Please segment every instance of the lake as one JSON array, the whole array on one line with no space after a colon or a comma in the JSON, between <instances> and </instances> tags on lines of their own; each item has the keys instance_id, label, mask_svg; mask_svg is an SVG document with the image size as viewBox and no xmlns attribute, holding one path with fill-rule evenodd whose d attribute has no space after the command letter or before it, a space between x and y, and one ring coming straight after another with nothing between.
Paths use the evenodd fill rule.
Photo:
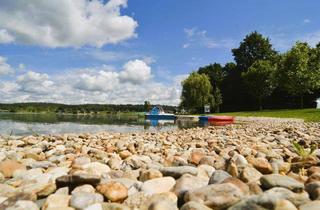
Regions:
<instances>
[{"instance_id":1,"label":"lake","mask_svg":"<svg viewBox=\"0 0 320 210\"><path fill-rule=\"evenodd\" d=\"M200 125L196 122L186 121L146 121L142 115L123 115L119 114L109 115L69 115L47 114L27 114L0 112L0 134L11 135L19 135L42 134L53 134L76 133L94 133L103 131L112 132L119 132L123 133L134 132L140 132L147 131L151 132L164 131L195 127Z\"/></svg>"}]
</instances>

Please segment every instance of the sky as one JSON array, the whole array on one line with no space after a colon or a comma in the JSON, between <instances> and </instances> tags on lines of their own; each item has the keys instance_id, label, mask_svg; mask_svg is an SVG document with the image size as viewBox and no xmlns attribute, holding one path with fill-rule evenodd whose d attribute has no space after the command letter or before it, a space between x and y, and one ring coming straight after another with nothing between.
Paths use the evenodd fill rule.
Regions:
<instances>
[{"instance_id":1,"label":"sky","mask_svg":"<svg viewBox=\"0 0 320 210\"><path fill-rule=\"evenodd\" d=\"M298 40L308 42L312 47L320 41L320 1L316 0L204 0L59 0L46 1L40 0L0 0L0 103L27 102L51 102L73 104L89 103L126 104L140 104L147 100L154 104L178 105L180 101L181 83L191 72L203 66L216 62L223 64L233 61L231 49L237 47L246 34L257 31L270 38L274 48L280 52L286 51Z\"/></svg>"}]
</instances>

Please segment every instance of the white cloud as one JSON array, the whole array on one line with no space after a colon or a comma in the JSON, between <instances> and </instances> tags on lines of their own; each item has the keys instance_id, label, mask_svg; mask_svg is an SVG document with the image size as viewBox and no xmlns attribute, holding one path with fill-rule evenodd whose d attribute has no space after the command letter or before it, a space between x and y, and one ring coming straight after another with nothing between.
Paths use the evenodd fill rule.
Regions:
<instances>
[{"instance_id":1,"label":"white cloud","mask_svg":"<svg viewBox=\"0 0 320 210\"><path fill-rule=\"evenodd\" d=\"M14 41L18 43L29 44L51 47L80 47L86 45L100 47L106 44L114 44L136 36L135 31L138 24L133 18L121 14L120 9L127 6L127 0L110 0L106 3L100 0L56 0L52 1L34 0L27 1L23 0L0 0L0 41L8 43Z\"/></svg>"},{"instance_id":2,"label":"white cloud","mask_svg":"<svg viewBox=\"0 0 320 210\"><path fill-rule=\"evenodd\" d=\"M151 78L151 69L144 61L138 60L133 60L135 61L131 61L127 62L124 66L124 70L119 74L120 79L125 82L130 82L134 84L138 84L146 81Z\"/></svg>"},{"instance_id":3,"label":"white cloud","mask_svg":"<svg viewBox=\"0 0 320 210\"><path fill-rule=\"evenodd\" d=\"M16 76L15 80L8 80L0 79L0 102L26 102L30 101L37 102L49 102L75 104L84 103L100 103L123 104L129 103L140 104L149 99L153 103L175 105L179 104L180 98L181 88L180 84L185 75L177 76L173 76L164 83L153 80L152 76L151 67L141 60L133 60L126 63L121 70L117 70L109 66L105 65L99 67L91 68L75 69L67 71L58 75L49 75L33 71L29 71Z\"/></svg>"},{"instance_id":4,"label":"white cloud","mask_svg":"<svg viewBox=\"0 0 320 210\"><path fill-rule=\"evenodd\" d=\"M111 72L103 71L102 70L96 73L84 73L80 75L75 87L81 90L94 91L107 91L111 90L117 85L119 81L118 77L118 73L114 72Z\"/></svg>"},{"instance_id":5,"label":"white cloud","mask_svg":"<svg viewBox=\"0 0 320 210\"><path fill-rule=\"evenodd\" d=\"M306 19L303 20L303 22L307 24L311 22L311 20L306 18Z\"/></svg>"},{"instance_id":6,"label":"white cloud","mask_svg":"<svg viewBox=\"0 0 320 210\"><path fill-rule=\"evenodd\" d=\"M298 41L306 42L313 47L320 43L320 31L316 31L308 33L292 36L290 36L284 33L274 34L267 35L270 37L271 41L271 42L275 48L276 49L281 51L285 51L289 49Z\"/></svg>"},{"instance_id":7,"label":"white cloud","mask_svg":"<svg viewBox=\"0 0 320 210\"><path fill-rule=\"evenodd\" d=\"M24 74L17 77L17 83L19 86L19 90L23 92L39 94L44 94L50 92L50 88L53 86L53 82L49 80L49 76L47 74L43 74L32 71L28 71L28 72Z\"/></svg>"},{"instance_id":8,"label":"white cloud","mask_svg":"<svg viewBox=\"0 0 320 210\"><path fill-rule=\"evenodd\" d=\"M320 31L314 31L316 32L309 33L301 36L298 40L304 41L309 43L311 46L315 46L320 43Z\"/></svg>"},{"instance_id":9,"label":"white cloud","mask_svg":"<svg viewBox=\"0 0 320 210\"><path fill-rule=\"evenodd\" d=\"M14 37L9 34L7 30L3 29L1 29L0 32L0 43L5 43L5 44L13 42L15 39Z\"/></svg>"},{"instance_id":10,"label":"white cloud","mask_svg":"<svg viewBox=\"0 0 320 210\"><path fill-rule=\"evenodd\" d=\"M20 63L18 67L20 70L24 70L25 69L25 65L22 63Z\"/></svg>"},{"instance_id":11,"label":"white cloud","mask_svg":"<svg viewBox=\"0 0 320 210\"><path fill-rule=\"evenodd\" d=\"M183 49L194 47L202 47L211 49L214 48L231 48L235 46L237 44L235 40L231 39L227 39L217 40L210 37L208 35L206 30L199 30L196 28L187 28L183 30L185 31L187 41L182 46Z\"/></svg>"},{"instance_id":12,"label":"white cloud","mask_svg":"<svg viewBox=\"0 0 320 210\"><path fill-rule=\"evenodd\" d=\"M93 50L88 52L88 54L92 56L95 59L107 62L118 61L120 61L128 58L128 55L124 54L126 53L110 51L104 51L100 50L96 49L98 50Z\"/></svg>"},{"instance_id":13,"label":"white cloud","mask_svg":"<svg viewBox=\"0 0 320 210\"><path fill-rule=\"evenodd\" d=\"M122 52L112 51L105 51L101 49L91 49L86 52L86 53L96 60L98 60L106 62L115 62L131 60L136 59L142 60L144 62L148 65L150 65L156 62L156 60L153 56L140 54L136 53L127 52L121 51Z\"/></svg>"},{"instance_id":14,"label":"white cloud","mask_svg":"<svg viewBox=\"0 0 320 210\"><path fill-rule=\"evenodd\" d=\"M7 58L3 57L0 56L0 76L6 75L14 73L14 69L7 63Z\"/></svg>"}]
</instances>

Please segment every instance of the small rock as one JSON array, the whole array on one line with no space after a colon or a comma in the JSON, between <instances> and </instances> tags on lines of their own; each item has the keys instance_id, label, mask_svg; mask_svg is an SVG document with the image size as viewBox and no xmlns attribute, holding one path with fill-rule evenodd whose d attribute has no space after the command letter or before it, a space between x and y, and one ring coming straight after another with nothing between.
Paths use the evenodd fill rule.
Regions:
<instances>
[{"instance_id":1,"label":"small rock","mask_svg":"<svg viewBox=\"0 0 320 210\"><path fill-rule=\"evenodd\" d=\"M102 194L109 200L112 202L119 202L124 200L128 195L128 190L123 184L116 182L115 182L112 181L105 184L102 184L98 185L96 189Z\"/></svg>"},{"instance_id":2,"label":"small rock","mask_svg":"<svg viewBox=\"0 0 320 210\"><path fill-rule=\"evenodd\" d=\"M133 155L132 154L132 153L127 150L123 150L125 151L121 151L119 154L119 156L123 159L125 159Z\"/></svg>"},{"instance_id":3,"label":"small rock","mask_svg":"<svg viewBox=\"0 0 320 210\"><path fill-rule=\"evenodd\" d=\"M57 167L53 168L50 168L45 172L51 175L52 179L52 180L56 180L59 177L67 175L70 170L68 167Z\"/></svg>"},{"instance_id":4,"label":"small rock","mask_svg":"<svg viewBox=\"0 0 320 210\"><path fill-rule=\"evenodd\" d=\"M44 158L46 158L44 153L37 154L33 153L27 153L26 155L25 153L25 158L29 158L33 159L37 161L42 161L46 159Z\"/></svg>"},{"instance_id":5,"label":"small rock","mask_svg":"<svg viewBox=\"0 0 320 210\"><path fill-rule=\"evenodd\" d=\"M193 201L191 201L186 203L179 209L182 210L210 210L212 209L200 203Z\"/></svg>"},{"instance_id":6,"label":"small rock","mask_svg":"<svg viewBox=\"0 0 320 210\"><path fill-rule=\"evenodd\" d=\"M299 205L299 210L319 210L320 208L320 200L315 200L317 201L312 201L304 204L300 206Z\"/></svg>"},{"instance_id":7,"label":"small rock","mask_svg":"<svg viewBox=\"0 0 320 210\"><path fill-rule=\"evenodd\" d=\"M16 202L13 206L6 208L6 210L39 210L38 206L32 201L24 200L20 200Z\"/></svg>"},{"instance_id":8,"label":"small rock","mask_svg":"<svg viewBox=\"0 0 320 210\"><path fill-rule=\"evenodd\" d=\"M67 195L57 194L51 194L46 200L43 207L43 210L57 209L64 208L69 206L69 203L71 196Z\"/></svg>"},{"instance_id":9,"label":"small rock","mask_svg":"<svg viewBox=\"0 0 320 210\"><path fill-rule=\"evenodd\" d=\"M199 165L205 165L214 166L214 161L215 159L211 156L205 156L203 157L202 157L199 163Z\"/></svg>"},{"instance_id":10,"label":"small rock","mask_svg":"<svg viewBox=\"0 0 320 210\"><path fill-rule=\"evenodd\" d=\"M70 195L69 194L69 188L67 187L64 187L57 189L55 193L56 194Z\"/></svg>"},{"instance_id":11,"label":"small rock","mask_svg":"<svg viewBox=\"0 0 320 210\"><path fill-rule=\"evenodd\" d=\"M77 158L73 160L73 167L76 168L80 168L84 165L89 164L91 161L89 157L83 156L81 157L77 157Z\"/></svg>"},{"instance_id":12,"label":"small rock","mask_svg":"<svg viewBox=\"0 0 320 210\"><path fill-rule=\"evenodd\" d=\"M100 179L98 176L92 175L83 174L79 175L70 175L62 176L56 179L56 184L58 188L64 187L68 187L72 190L76 187L81 185L88 184L95 186L99 184L100 183Z\"/></svg>"},{"instance_id":13,"label":"small rock","mask_svg":"<svg viewBox=\"0 0 320 210\"><path fill-rule=\"evenodd\" d=\"M11 206L15 204L17 201L22 200L28 200L35 201L36 199L36 195L34 194L21 192L17 192L6 199L1 203L0 204L0 209L6 209L6 208ZM0 187L1 190L0 193L2 190Z\"/></svg>"},{"instance_id":14,"label":"small rock","mask_svg":"<svg viewBox=\"0 0 320 210\"><path fill-rule=\"evenodd\" d=\"M183 174L186 174L197 175L198 171L196 167L188 166L179 166L175 167L165 167L160 169L160 172L165 176L170 176L176 179L180 178Z\"/></svg>"},{"instance_id":15,"label":"small rock","mask_svg":"<svg viewBox=\"0 0 320 210\"><path fill-rule=\"evenodd\" d=\"M252 183L248 183L249 191L250 189L250 194L259 194L263 192L263 191L260 186L260 185L255 182L250 182Z\"/></svg>"},{"instance_id":16,"label":"small rock","mask_svg":"<svg viewBox=\"0 0 320 210\"><path fill-rule=\"evenodd\" d=\"M104 175L110 172L110 169L108 165L103 164L99 162L93 162L91 163L87 163L89 164L82 165L82 169L86 171L88 174L92 175L96 175L100 177L103 175Z\"/></svg>"},{"instance_id":17,"label":"small rock","mask_svg":"<svg viewBox=\"0 0 320 210\"><path fill-rule=\"evenodd\" d=\"M0 152L0 161L2 161L6 159L6 154L4 152Z\"/></svg>"},{"instance_id":18,"label":"small rock","mask_svg":"<svg viewBox=\"0 0 320 210\"><path fill-rule=\"evenodd\" d=\"M104 199L102 195L97 193L81 192L77 192L72 194L70 202L70 206L71 206L77 209L82 209L87 207L95 203L102 203Z\"/></svg>"},{"instance_id":19,"label":"small rock","mask_svg":"<svg viewBox=\"0 0 320 210\"><path fill-rule=\"evenodd\" d=\"M141 191L148 195L151 195L159 193L168 192L172 190L176 182L174 181L176 180L171 177L165 177L161 178L158 178L149 180L143 183L143 184L141 187Z\"/></svg>"},{"instance_id":20,"label":"small rock","mask_svg":"<svg viewBox=\"0 0 320 210\"><path fill-rule=\"evenodd\" d=\"M320 173L320 167L318 166L313 166L309 168L308 171L307 170L309 176L310 176L315 173Z\"/></svg>"},{"instance_id":21,"label":"small rock","mask_svg":"<svg viewBox=\"0 0 320 210\"><path fill-rule=\"evenodd\" d=\"M320 173L318 172L313 173L311 176L309 176L306 182L307 183L309 183L319 181L320 183Z\"/></svg>"},{"instance_id":22,"label":"small rock","mask_svg":"<svg viewBox=\"0 0 320 210\"><path fill-rule=\"evenodd\" d=\"M281 200L278 200L275 204L274 210L297 210L297 209L294 204L293 205L290 201L283 199L279 199Z\"/></svg>"},{"instance_id":23,"label":"small rock","mask_svg":"<svg viewBox=\"0 0 320 210\"><path fill-rule=\"evenodd\" d=\"M227 171L230 175L234 177L238 177L238 168L236 164L232 162L231 162L228 164Z\"/></svg>"},{"instance_id":24,"label":"small rock","mask_svg":"<svg viewBox=\"0 0 320 210\"><path fill-rule=\"evenodd\" d=\"M72 194L80 192L93 193L95 193L95 189L92 185L86 184L85 185L79 186L74 189L71 193Z\"/></svg>"},{"instance_id":25,"label":"small rock","mask_svg":"<svg viewBox=\"0 0 320 210\"><path fill-rule=\"evenodd\" d=\"M208 183L209 182L205 179L198 177L193 176L189 174L185 174L177 180L173 190L176 195L180 198L182 198L186 192L190 191L191 190L203 187L207 185Z\"/></svg>"},{"instance_id":26,"label":"small rock","mask_svg":"<svg viewBox=\"0 0 320 210\"><path fill-rule=\"evenodd\" d=\"M290 170L291 168L291 164L287 162L285 162L282 160L273 160L271 163L273 169L273 173L287 174Z\"/></svg>"},{"instance_id":27,"label":"small rock","mask_svg":"<svg viewBox=\"0 0 320 210\"><path fill-rule=\"evenodd\" d=\"M226 178L222 183L229 183L233 184L239 188L243 193L245 195L249 194L249 186L240 180L234 177L228 177L230 178Z\"/></svg>"},{"instance_id":28,"label":"small rock","mask_svg":"<svg viewBox=\"0 0 320 210\"><path fill-rule=\"evenodd\" d=\"M14 187L10 186L12 185L4 184L0 184L0 196L10 197L11 196L15 195L18 190Z\"/></svg>"},{"instance_id":29,"label":"small rock","mask_svg":"<svg viewBox=\"0 0 320 210\"><path fill-rule=\"evenodd\" d=\"M200 202L211 208L216 209L225 209L239 201L239 200L244 196L242 191L237 187L233 184L229 183L224 183L226 184L213 184L187 192L184 198L185 202L192 201Z\"/></svg>"},{"instance_id":30,"label":"small rock","mask_svg":"<svg viewBox=\"0 0 320 210\"><path fill-rule=\"evenodd\" d=\"M159 170L155 169L147 169L149 170L145 170L141 171L140 175L139 180L143 182L148 180L156 178L160 178L164 176L162 174Z\"/></svg>"},{"instance_id":31,"label":"small rock","mask_svg":"<svg viewBox=\"0 0 320 210\"><path fill-rule=\"evenodd\" d=\"M312 182L305 185L305 188L306 190L309 194L311 199L313 200L318 199L316 200L320 199L320 182L318 181L314 181L316 182Z\"/></svg>"},{"instance_id":32,"label":"small rock","mask_svg":"<svg viewBox=\"0 0 320 210\"><path fill-rule=\"evenodd\" d=\"M254 167L255 168L263 174L269 174L273 172L273 169L271 165L268 161L267 159L261 157L259 158L253 158L248 160Z\"/></svg>"},{"instance_id":33,"label":"small rock","mask_svg":"<svg viewBox=\"0 0 320 210\"><path fill-rule=\"evenodd\" d=\"M295 193L285 188L280 188L276 187L271 189L257 195L253 195L243 199L228 209L229 210L238 210L259 209L263 210L267 209L264 207L274 207L279 200L284 199L282 200L287 200L291 202L296 206L298 206L307 202L310 201L307 193Z\"/></svg>"},{"instance_id":34,"label":"small rock","mask_svg":"<svg viewBox=\"0 0 320 210\"><path fill-rule=\"evenodd\" d=\"M245 157L239 154L235 154L231 159L231 161L235 163L235 165L239 168L243 168L247 166L248 164L248 162L245 158Z\"/></svg>"},{"instance_id":35,"label":"small rock","mask_svg":"<svg viewBox=\"0 0 320 210\"><path fill-rule=\"evenodd\" d=\"M118 157L112 157L114 158L110 158L107 163L111 169L115 170L119 170L121 168L122 160Z\"/></svg>"},{"instance_id":36,"label":"small rock","mask_svg":"<svg viewBox=\"0 0 320 210\"><path fill-rule=\"evenodd\" d=\"M198 173L197 176L200 177L204 178L209 180L212 175L215 171L215 168L211 166L207 165L200 165L196 168L198 169Z\"/></svg>"},{"instance_id":37,"label":"small rock","mask_svg":"<svg viewBox=\"0 0 320 210\"><path fill-rule=\"evenodd\" d=\"M47 168L56 166L56 165L48 161L35 161L37 162L33 162L31 165L31 168L40 168L47 169Z\"/></svg>"},{"instance_id":38,"label":"small rock","mask_svg":"<svg viewBox=\"0 0 320 210\"><path fill-rule=\"evenodd\" d=\"M260 181L262 185L263 188L268 189L275 187L282 187L286 188L295 192L300 192L304 189L304 185L301 183L290 177L276 174L272 174L270 175L265 175L261 177Z\"/></svg>"},{"instance_id":39,"label":"small rock","mask_svg":"<svg viewBox=\"0 0 320 210\"><path fill-rule=\"evenodd\" d=\"M218 184L222 182L227 178L232 177L230 174L222 170L216 170L212 175L210 178L209 183L210 184Z\"/></svg>"},{"instance_id":40,"label":"small rock","mask_svg":"<svg viewBox=\"0 0 320 210\"><path fill-rule=\"evenodd\" d=\"M148 210L178 210L177 206L175 206L177 205L171 202L167 202L166 200L161 200L163 201L158 201L153 203L149 206Z\"/></svg>"},{"instance_id":41,"label":"small rock","mask_svg":"<svg viewBox=\"0 0 320 210\"><path fill-rule=\"evenodd\" d=\"M196 165L198 165L200 161L205 155L205 151L201 148L196 148L198 149L193 149L190 156L190 162Z\"/></svg>"},{"instance_id":42,"label":"small rock","mask_svg":"<svg viewBox=\"0 0 320 210\"><path fill-rule=\"evenodd\" d=\"M101 206L102 206L102 210L130 210L130 208L121 204L115 203L102 203Z\"/></svg>"},{"instance_id":43,"label":"small rock","mask_svg":"<svg viewBox=\"0 0 320 210\"><path fill-rule=\"evenodd\" d=\"M136 193L128 196L128 198L122 203L127 206L128 206L132 209L141 209L141 206L145 203L150 200L150 196L144 195L146 194L142 192L138 192Z\"/></svg>"},{"instance_id":44,"label":"small rock","mask_svg":"<svg viewBox=\"0 0 320 210\"><path fill-rule=\"evenodd\" d=\"M12 160L7 160L0 162L0 172L7 178L8 178L12 177L13 173L17 170L26 170L26 168L25 166L21 164L16 161Z\"/></svg>"},{"instance_id":45,"label":"small rock","mask_svg":"<svg viewBox=\"0 0 320 210\"><path fill-rule=\"evenodd\" d=\"M259 181L262 175L259 171L252 167L248 167L244 168L244 169L240 175L241 180L247 183L251 182L255 182Z\"/></svg>"},{"instance_id":46,"label":"small rock","mask_svg":"<svg viewBox=\"0 0 320 210\"><path fill-rule=\"evenodd\" d=\"M0 172L0 183L4 182L5 180L5 179L4 175Z\"/></svg>"},{"instance_id":47,"label":"small rock","mask_svg":"<svg viewBox=\"0 0 320 210\"><path fill-rule=\"evenodd\" d=\"M165 192L167 193L163 193L155 194L148 198L139 208L142 210L178 210L177 207L177 197L174 193L170 192Z\"/></svg>"}]
</instances>

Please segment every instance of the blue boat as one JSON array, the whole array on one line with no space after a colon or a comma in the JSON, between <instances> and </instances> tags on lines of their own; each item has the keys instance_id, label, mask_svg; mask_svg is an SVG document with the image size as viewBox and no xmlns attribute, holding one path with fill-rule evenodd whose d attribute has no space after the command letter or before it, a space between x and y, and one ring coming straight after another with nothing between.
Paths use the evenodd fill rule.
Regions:
<instances>
[{"instance_id":1,"label":"blue boat","mask_svg":"<svg viewBox=\"0 0 320 210\"><path fill-rule=\"evenodd\" d=\"M176 119L176 115L168 113L165 113L163 109L161 108L163 107L157 106L153 108L150 112L145 114L145 118L151 120L174 120Z\"/></svg>"}]
</instances>

